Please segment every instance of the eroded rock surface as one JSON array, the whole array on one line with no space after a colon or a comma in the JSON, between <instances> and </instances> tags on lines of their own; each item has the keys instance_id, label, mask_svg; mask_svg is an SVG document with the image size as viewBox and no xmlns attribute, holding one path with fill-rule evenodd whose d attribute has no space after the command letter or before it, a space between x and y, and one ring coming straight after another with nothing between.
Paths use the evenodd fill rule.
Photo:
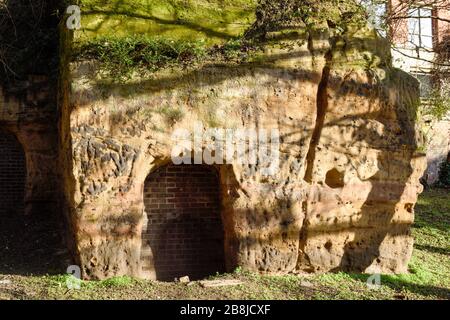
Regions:
<instances>
[{"instance_id":1,"label":"eroded rock surface","mask_svg":"<svg viewBox=\"0 0 450 320\"><path fill-rule=\"evenodd\" d=\"M171 161L171 152L175 145L171 135L178 129L193 131L193 123L202 123L204 130L211 127L237 129L278 129L280 133L280 169L274 176L261 176L259 165L250 167L235 161L215 166L219 172L221 195L221 212L224 229L225 258L228 271L240 266L246 269L267 273L310 272L345 270L392 273L406 272L413 244L409 229L414 217L414 205L421 188L419 183L425 164L423 156L416 151L419 139L415 126L415 114L418 98L418 84L414 79L390 66L388 45L367 28L346 31L344 35L336 36L332 27L326 26L314 32L302 26L295 36L266 45L262 59L244 64L206 62L200 66L158 71L148 79L136 78L119 84L103 83L98 76L98 64L94 61L74 61L69 68L71 86L66 87L62 125L62 157L65 168L66 196L74 234L76 254L85 278L102 278L126 274L152 278L155 274L143 271L141 233L146 216L143 199L144 182L148 174Z\"/></svg>"}]
</instances>

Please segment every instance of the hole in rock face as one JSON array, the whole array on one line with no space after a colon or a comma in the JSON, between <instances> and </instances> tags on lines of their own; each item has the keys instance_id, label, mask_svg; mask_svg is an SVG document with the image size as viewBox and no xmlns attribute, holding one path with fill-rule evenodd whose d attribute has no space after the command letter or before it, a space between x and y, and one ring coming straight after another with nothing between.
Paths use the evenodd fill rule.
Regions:
<instances>
[{"instance_id":1,"label":"hole in rock face","mask_svg":"<svg viewBox=\"0 0 450 320\"><path fill-rule=\"evenodd\" d=\"M344 187L344 173L339 172L335 167L327 172L325 182L329 187L335 189Z\"/></svg>"},{"instance_id":2,"label":"hole in rock face","mask_svg":"<svg viewBox=\"0 0 450 320\"><path fill-rule=\"evenodd\" d=\"M413 209L414 205L410 203L406 204L405 205L405 209L408 213L412 213L413 211Z\"/></svg>"},{"instance_id":3,"label":"hole in rock face","mask_svg":"<svg viewBox=\"0 0 450 320\"><path fill-rule=\"evenodd\" d=\"M144 193L144 200L148 223L143 229L143 253L148 246L151 251L151 256L141 256L144 273L146 265L153 267L157 279L163 281L170 281L186 275L195 280L209 276L225 270L223 236L224 232L220 212L220 194L218 173L214 167L199 165L175 165L171 164L158 169L146 178ZM150 264L148 259L154 259Z\"/></svg>"}]
</instances>

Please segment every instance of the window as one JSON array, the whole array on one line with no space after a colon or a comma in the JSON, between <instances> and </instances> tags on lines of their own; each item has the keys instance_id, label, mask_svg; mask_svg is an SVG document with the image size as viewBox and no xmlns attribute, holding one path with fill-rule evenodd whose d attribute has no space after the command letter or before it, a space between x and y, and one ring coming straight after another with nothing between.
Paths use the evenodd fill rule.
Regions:
<instances>
[{"instance_id":1,"label":"window","mask_svg":"<svg viewBox=\"0 0 450 320\"><path fill-rule=\"evenodd\" d=\"M432 18L432 10L429 8L410 8L408 16L408 42L416 47L431 49L433 46Z\"/></svg>"}]
</instances>

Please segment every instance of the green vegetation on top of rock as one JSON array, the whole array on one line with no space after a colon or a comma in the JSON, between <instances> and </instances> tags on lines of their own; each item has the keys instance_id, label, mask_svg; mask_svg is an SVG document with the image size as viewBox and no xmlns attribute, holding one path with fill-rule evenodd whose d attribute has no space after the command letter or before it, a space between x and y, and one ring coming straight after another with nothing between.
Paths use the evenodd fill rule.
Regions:
<instances>
[{"instance_id":1,"label":"green vegetation on top of rock","mask_svg":"<svg viewBox=\"0 0 450 320\"><path fill-rule=\"evenodd\" d=\"M115 0L106 2L99 0L81 0L82 30L75 32L75 39L81 42L101 36L124 36L143 35L153 37L161 37L174 40L204 40L210 43L219 43L242 34L254 21L255 11L257 0Z\"/></svg>"},{"instance_id":2,"label":"green vegetation on top of rock","mask_svg":"<svg viewBox=\"0 0 450 320\"><path fill-rule=\"evenodd\" d=\"M72 58L86 58L98 60L104 75L113 80L125 80L137 71L141 75L171 66L193 64L200 60L234 61L246 62L253 49L271 45L280 45L285 48L313 39L322 39L329 38L332 43L332 63L337 66L352 66L369 70L390 66L391 57L388 42L379 39L375 31L367 26L365 10L354 0L326 0L319 2L311 0L170 0L140 0L136 1L116 0L106 4L98 0L82 0L82 29L75 33L75 50Z\"/></svg>"},{"instance_id":3,"label":"green vegetation on top of rock","mask_svg":"<svg viewBox=\"0 0 450 320\"><path fill-rule=\"evenodd\" d=\"M247 34L256 37L264 37L267 33L282 30L288 28L301 28L305 26L312 30L319 30L322 28L331 28L336 29L339 33L345 31L349 25L354 25L365 26L367 22L365 18L366 14L363 7L353 0L325 0L321 1L311 0L259 0L256 10L256 20L252 27L248 30Z\"/></svg>"},{"instance_id":4,"label":"green vegetation on top of rock","mask_svg":"<svg viewBox=\"0 0 450 320\"><path fill-rule=\"evenodd\" d=\"M131 79L134 75L143 76L149 73L155 72L161 69L179 66L184 67L197 64L201 61L212 61L216 62L225 61L238 61L240 62L248 60L251 52L256 50L258 47L250 42L237 39L230 40L221 45L210 46L203 40L190 41L178 40L173 40L162 38L152 38L139 35L137 36L118 37L116 36L102 37L90 40L75 48L73 55L75 60L90 59L94 59L100 63L101 71L101 77L115 81L121 81Z\"/></svg>"}]
</instances>

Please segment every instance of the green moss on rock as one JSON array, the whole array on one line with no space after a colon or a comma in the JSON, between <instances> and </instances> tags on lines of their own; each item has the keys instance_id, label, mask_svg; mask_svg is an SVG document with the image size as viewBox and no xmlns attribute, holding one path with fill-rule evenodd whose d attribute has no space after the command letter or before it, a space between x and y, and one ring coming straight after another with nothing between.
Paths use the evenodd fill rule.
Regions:
<instances>
[{"instance_id":1,"label":"green moss on rock","mask_svg":"<svg viewBox=\"0 0 450 320\"><path fill-rule=\"evenodd\" d=\"M115 0L106 2L99 0L81 0L82 16L82 29L76 32L76 40L83 42L101 36L120 36L143 35L153 37L161 37L174 40L204 40L210 43L219 43L239 35L245 31L254 21L257 0Z\"/></svg>"},{"instance_id":2,"label":"green moss on rock","mask_svg":"<svg viewBox=\"0 0 450 320\"><path fill-rule=\"evenodd\" d=\"M363 8L353 0L326 0L318 2L313 0L143 0L114 0L105 4L99 0L82 0L82 29L75 32L74 58L94 59L100 62L107 77L117 80L123 80L132 76L135 71L141 72L140 76L166 67L194 65L199 61L232 62L267 61L269 50L259 50L273 46L288 50L295 50L307 43L311 54L325 55L324 49L316 48L314 44L329 40L331 48L329 65L370 69L390 67L391 62L389 43L379 38L375 31L367 26L366 14Z\"/></svg>"}]
</instances>

